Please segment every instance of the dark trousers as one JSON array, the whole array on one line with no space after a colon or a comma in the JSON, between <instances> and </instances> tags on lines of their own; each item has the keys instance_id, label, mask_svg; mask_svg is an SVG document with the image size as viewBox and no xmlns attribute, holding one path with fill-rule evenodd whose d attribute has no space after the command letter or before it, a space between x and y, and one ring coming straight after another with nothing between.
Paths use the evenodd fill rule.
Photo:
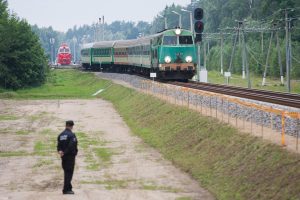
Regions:
<instances>
[{"instance_id":1,"label":"dark trousers","mask_svg":"<svg viewBox=\"0 0 300 200\"><path fill-rule=\"evenodd\" d=\"M64 171L64 183L63 192L70 191L72 190L72 185L71 183L73 175L75 163L75 156L72 156L66 155L62 157L62 167Z\"/></svg>"}]
</instances>

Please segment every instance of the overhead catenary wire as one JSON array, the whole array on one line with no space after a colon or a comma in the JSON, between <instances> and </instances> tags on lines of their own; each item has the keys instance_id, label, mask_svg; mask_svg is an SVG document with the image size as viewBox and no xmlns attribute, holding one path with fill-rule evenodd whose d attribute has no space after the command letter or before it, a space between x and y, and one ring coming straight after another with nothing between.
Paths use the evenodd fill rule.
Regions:
<instances>
[{"instance_id":1,"label":"overhead catenary wire","mask_svg":"<svg viewBox=\"0 0 300 200\"><path fill-rule=\"evenodd\" d=\"M276 39L275 43L278 60L278 64L280 68L281 84L284 84L283 79L283 69L281 55L279 35L280 34L287 30L286 29L284 22L290 22L294 21L293 26L289 25L290 35L292 30L300 30L297 26L300 19L299 16L288 17L282 18L282 14L286 13L286 10L290 10L290 8L285 9L280 9L276 11L270 15L261 20L243 21L243 27L237 26L238 27L233 27L219 28L220 33L204 33L204 40L213 40L224 41L229 39L234 41L230 59L230 63L228 68L228 72L231 72L233 67L233 62L235 54L236 54L237 40L239 36L238 32L242 31L246 35L253 33L259 33L263 36L270 33L270 42L267 55L266 53L266 63L264 64L256 57L258 57L263 59L264 55L263 51L264 47L263 37L261 40L262 50L260 53L255 53L248 45L244 48L247 50L250 55L251 59L253 59L261 66L266 66L262 77L265 79L267 75L267 71L269 66L270 50L270 46L274 36ZM288 54L292 57L285 59L288 60L295 60L298 64L300 61L291 55L292 50L290 38L289 39L289 50ZM243 75L245 70L244 51L243 53ZM223 56L220 63L221 65L221 71L222 73ZM289 61L290 65L289 68L291 68L292 61ZM295 9L300 9L300 7L296 7ZM221 52L222 57L224 52Z\"/></svg>"}]
</instances>

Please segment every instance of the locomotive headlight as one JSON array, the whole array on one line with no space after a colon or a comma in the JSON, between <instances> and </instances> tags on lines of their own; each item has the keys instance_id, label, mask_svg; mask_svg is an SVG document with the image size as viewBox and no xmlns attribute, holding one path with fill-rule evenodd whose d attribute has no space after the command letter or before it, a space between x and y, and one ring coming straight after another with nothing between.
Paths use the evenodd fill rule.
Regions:
<instances>
[{"instance_id":1,"label":"locomotive headlight","mask_svg":"<svg viewBox=\"0 0 300 200\"><path fill-rule=\"evenodd\" d=\"M181 29L179 28L178 27L175 31L176 36L177 35L180 35L181 33Z\"/></svg>"},{"instance_id":2,"label":"locomotive headlight","mask_svg":"<svg viewBox=\"0 0 300 200\"><path fill-rule=\"evenodd\" d=\"M187 56L185 60L186 60L187 63L191 63L193 60L193 59L191 56Z\"/></svg>"},{"instance_id":3,"label":"locomotive headlight","mask_svg":"<svg viewBox=\"0 0 300 200\"><path fill-rule=\"evenodd\" d=\"M171 57L170 56L166 56L164 60L165 60L165 62L169 64L170 62L171 64Z\"/></svg>"}]
</instances>

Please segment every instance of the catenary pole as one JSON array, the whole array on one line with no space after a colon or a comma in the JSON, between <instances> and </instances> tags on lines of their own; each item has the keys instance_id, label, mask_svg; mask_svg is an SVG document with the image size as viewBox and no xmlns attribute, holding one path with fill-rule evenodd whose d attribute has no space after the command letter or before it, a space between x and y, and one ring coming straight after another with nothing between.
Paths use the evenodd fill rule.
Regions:
<instances>
[{"instance_id":1,"label":"catenary pole","mask_svg":"<svg viewBox=\"0 0 300 200\"><path fill-rule=\"evenodd\" d=\"M289 40L289 25L288 12L286 8L285 10L285 23L286 39L285 37L286 41L286 70L287 86L287 91L290 92L290 57Z\"/></svg>"},{"instance_id":2,"label":"catenary pole","mask_svg":"<svg viewBox=\"0 0 300 200\"><path fill-rule=\"evenodd\" d=\"M279 38L279 32L277 29L276 34L276 45L278 56L278 62L280 69L281 84L283 85L284 83L283 69L281 55L280 43Z\"/></svg>"},{"instance_id":3,"label":"catenary pole","mask_svg":"<svg viewBox=\"0 0 300 200\"><path fill-rule=\"evenodd\" d=\"M271 35L269 43L269 46L267 54L265 69L263 75L262 87L263 86L265 86L266 80L267 70L269 66L269 59L271 50L273 37L274 33L274 31L271 31Z\"/></svg>"}]
</instances>

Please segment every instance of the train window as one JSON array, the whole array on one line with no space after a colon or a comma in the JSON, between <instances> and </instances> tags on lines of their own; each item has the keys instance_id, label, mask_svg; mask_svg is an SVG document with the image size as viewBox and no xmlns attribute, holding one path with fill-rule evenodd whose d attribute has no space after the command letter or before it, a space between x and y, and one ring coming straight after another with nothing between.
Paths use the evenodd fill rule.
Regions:
<instances>
[{"instance_id":1,"label":"train window","mask_svg":"<svg viewBox=\"0 0 300 200\"><path fill-rule=\"evenodd\" d=\"M157 49L155 49L154 52L154 56L152 57L157 58Z\"/></svg>"},{"instance_id":2,"label":"train window","mask_svg":"<svg viewBox=\"0 0 300 200\"><path fill-rule=\"evenodd\" d=\"M162 44L162 37L161 35L158 39L157 44L160 45Z\"/></svg>"},{"instance_id":3,"label":"train window","mask_svg":"<svg viewBox=\"0 0 300 200\"><path fill-rule=\"evenodd\" d=\"M65 53L69 53L71 51L69 49L65 49Z\"/></svg>"},{"instance_id":4,"label":"train window","mask_svg":"<svg viewBox=\"0 0 300 200\"><path fill-rule=\"evenodd\" d=\"M192 36L179 36L179 44L193 44L193 40Z\"/></svg>"},{"instance_id":5,"label":"train window","mask_svg":"<svg viewBox=\"0 0 300 200\"><path fill-rule=\"evenodd\" d=\"M166 45L177 45L177 37L175 36L164 36L163 44Z\"/></svg>"},{"instance_id":6,"label":"train window","mask_svg":"<svg viewBox=\"0 0 300 200\"><path fill-rule=\"evenodd\" d=\"M89 50L82 50L81 53L83 56L88 56L89 54Z\"/></svg>"}]
</instances>

